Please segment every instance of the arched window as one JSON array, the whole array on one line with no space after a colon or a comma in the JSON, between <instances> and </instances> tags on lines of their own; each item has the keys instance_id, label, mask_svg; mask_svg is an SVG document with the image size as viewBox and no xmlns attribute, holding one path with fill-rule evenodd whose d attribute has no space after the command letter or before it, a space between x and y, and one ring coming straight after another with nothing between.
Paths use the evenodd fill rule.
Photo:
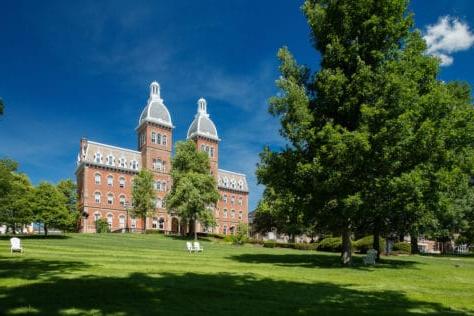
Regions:
<instances>
[{"instance_id":1,"label":"arched window","mask_svg":"<svg viewBox=\"0 0 474 316\"><path fill-rule=\"evenodd\" d=\"M229 186L229 181L227 177L224 177L223 182L224 182L224 186L227 187Z\"/></svg>"},{"instance_id":2,"label":"arched window","mask_svg":"<svg viewBox=\"0 0 474 316\"><path fill-rule=\"evenodd\" d=\"M238 186L239 184L239 189L243 190L243 181L241 180L239 180Z\"/></svg>"},{"instance_id":3,"label":"arched window","mask_svg":"<svg viewBox=\"0 0 474 316\"><path fill-rule=\"evenodd\" d=\"M115 159L113 155L108 155L107 158L107 165L112 166L116 165L115 164Z\"/></svg>"},{"instance_id":4,"label":"arched window","mask_svg":"<svg viewBox=\"0 0 474 316\"><path fill-rule=\"evenodd\" d=\"M102 156L100 152L97 152L94 157L95 164L96 163L101 163L102 161Z\"/></svg>"},{"instance_id":5,"label":"arched window","mask_svg":"<svg viewBox=\"0 0 474 316\"><path fill-rule=\"evenodd\" d=\"M167 145L167 137L168 136L164 135L162 137L162 145Z\"/></svg>"},{"instance_id":6,"label":"arched window","mask_svg":"<svg viewBox=\"0 0 474 316\"><path fill-rule=\"evenodd\" d=\"M99 192L95 192L95 201L96 203L100 203L101 201L101 193Z\"/></svg>"},{"instance_id":7,"label":"arched window","mask_svg":"<svg viewBox=\"0 0 474 316\"><path fill-rule=\"evenodd\" d=\"M224 203L227 203L227 195L225 194L224 193L223 198Z\"/></svg>"},{"instance_id":8,"label":"arched window","mask_svg":"<svg viewBox=\"0 0 474 316\"><path fill-rule=\"evenodd\" d=\"M151 132L151 141L152 143L156 143L156 139L157 141L156 137L156 133L155 132Z\"/></svg>"},{"instance_id":9,"label":"arched window","mask_svg":"<svg viewBox=\"0 0 474 316\"><path fill-rule=\"evenodd\" d=\"M132 160L130 164L132 169L135 170L139 169L138 168L138 162L136 160Z\"/></svg>"},{"instance_id":10,"label":"arched window","mask_svg":"<svg viewBox=\"0 0 474 316\"><path fill-rule=\"evenodd\" d=\"M96 173L95 176L95 183L97 184L101 184L101 175L98 173Z\"/></svg>"},{"instance_id":11,"label":"arched window","mask_svg":"<svg viewBox=\"0 0 474 316\"><path fill-rule=\"evenodd\" d=\"M228 217L228 214L227 209L224 209L223 212L223 217L226 218Z\"/></svg>"},{"instance_id":12,"label":"arched window","mask_svg":"<svg viewBox=\"0 0 474 316\"><path fill-rule=\"evenodd\" d=\"M107 216L107 222L110 230L112 227L113 219L113 215L109 213Z\"/></svg>"},{"instance_id":13,"label":"arched window","mask_svg":"<svg viewBox=\"0 0 474 316\"><path fill-rule=\"evenodd\" d=\"M205 145L203 144L201 144L201 151L205 151Z\"/></svg>"},{"instance_id":14,"label":"arched window","mask_svg":"<svg viewBox=\"0 0 474 316\"><path fill-rule=\"evenodd\" d=\"M231 204L234 204L235 202L235 197L233 194L231 197Z\"/></svg>"},{"instance_id":15,"label":"arched window","mask_svg":"<svg viewBox=\"0 0 474 316\"><path fill-rule=\"evenodd\" d=\"M113 176L111 175L110 174L107 178L107 185L109 186L113 186Z\"/></svg>"},{"instance_id":16,"label":"arched window","mask_svg":"<svg viewBox=\"0 0 474 316\"><path fill-rule=\"evenodd\" d=\"M120 228L125 228L125 217L124 215L120 215L119 220L119 224Z\"/></svg>"},{"instance_id":17,"label":"arched window","mask_svg":"<svg viewBox=\"0 0 474 316\"><path fill-rule=\"evenodd\" d=\"M223 234L226 235L227 233L227 227L225 224L223 227Z\"/></svg>"},{"instance_id":18,"label":"arched window","mask_svg":"<svg viewBox=\"0 0 474 316\"><path fill-rule=\"evenodd\" d=\"M99 212L95 212L97 213L94 213L94 221L98 221L101 217L101 214Z\"/></svg>"},{"instance_id":19,"label":"arched window","mask_svg":"<svg viewBox=\"0 0 474 316\"><path fill-rule=\"evenodd\" d=\"M134 230L136 229L136 217L132 216L131 219L131 229Z\"/></svg>"},{"instance_id":20,"label":"arched window","mask_svg":"<svg viewBox=\"0 0 474 316\"><path fill-rule=\"evenodd\" d=\"M161 183L161 181L156 181L155 184L155 188L157 191L161 191L161 186L162 188Z\"/></svg>"},{"instance_id":21,"label":"arched window","mask_svg":"<svg viewBox=\"0 0 474 316\"><path fill-rule=\"evenodd\" d=\"M121 206L124 207L125 205L125 203L126 199L124 195L120 195L119 200Z\"/></svg>"},{"instance_id":22,"label":"arched window","mask_svg":"<svg viewBox=\"0 0 474 316\"><path fill-rule=\"evenodd\" d=\"M243 201L242 197L239 197L238 202L238 203L241 207L243 203Z\"/></svg>"},{"instance_id":23,"label":"arched window","mask_svg":"<svg viewBox=\"0 0 474 316\"><path fill-rule=\"evenodd\" d=\"M124 188L125 186L125 179L124 177L120 177L119 180L119 184L120 188Z\"/></svg>"},{"instance_id":24,"label":"arched window","mask_svg":"<svg viewBox=\"0 0 474 316\"><path fill-rule=\"evenodd\" d=\"M235 210L231 210L231 218L235 218Z\"/></svg>"},{"instance_id":25,"label":"arched window","mask_svg":"<svg viewBox=\"0 0 474 316\"><path fill-rule=\"evenodd\" d=\"M107 196L107 202L109 205L113 204L113 194L111 193L110 192Z\"/></svg>"},{"instance_id":26,"label":"arched window","mask_svg":"<svg viewBox=\"0 0 474 316\"><path fill-rule=\"evenodd\" d=\"M164 193L167 189L166 183L164 180L162 183L162 191L164 191Z\"/></svg>"},{"instance_id":27,"label":"arched window","mask_svg":"<svg viewBox=\"0 0 474 316\"><path fill-rule=\"evenodd\" d=\"M163 218L159 218L158 225L158 229L163 230L164 230L164 226L165 222Z\"/></svg>"},{"instance_id":28,"label":"arched window","mask_svg":"<svg viewBox=\"0 0 474 316\"><path fill-rule=\"evenodd\" d=\"M155 217L153 217L152 222L152 227L153 229L157 229L158 225L158 219Z\"/></svg>"}]
</instances>

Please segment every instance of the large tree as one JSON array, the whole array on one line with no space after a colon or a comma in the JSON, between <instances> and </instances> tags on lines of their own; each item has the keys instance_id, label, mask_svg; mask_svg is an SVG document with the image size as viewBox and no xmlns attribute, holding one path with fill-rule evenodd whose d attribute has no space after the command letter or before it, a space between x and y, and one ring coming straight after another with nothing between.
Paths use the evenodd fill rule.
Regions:
<instances>
[{"instance_id":1,"label":"large tree","mask_svg":"<svg viewBox=\"0 0 474 316\"><path fill-rule=\"evenodd\" d=\"M413 22L407 11L408 0L371 0L357 1L307 0L303 6L310 28L314 46L321 56L320 70L312 75L307 67L299 66L287 48L279 50L281 78L276 82L282 93L270 100L270 112L281 119L281 135L287 139L288 145L283 151L274 152L267 148L263 151L257 174L260 182L271 188L278 194L293 196L293 204L308 218L313 218L316 224L342 236L343 244L341 256L343 264L351 264L351 234L357 227L365 227L374 233L374 246L379 250L379 235L405 220L405 227L415 236L421 227L432 225L436 220L436 213L442 212L438 202L444 202L445 208L462 207L456 200L463 188L451 189L447 184L460 180L464 188L472 169L472 127L464 128L474 122L471 104L466 98L466 92L437 80L439 68L437 60L425 54L426 46L418 32L412 30Z\"/></svg>"},{"instance_id":2,"label":"large tree","mask_svg":"<svg viewBox=\"0 0 474 316\"><path fill-rule=\"evenodd\" d=\"M196 145L193 141L190 140L176 143L176 153L172 161L172 168L171 172L173 184L170 192L166 198L166 204L169 212L177 214L182 220L186 220L193 224L194 237L197 241L197 233L196 224L198 222L205 227L215 226L215 221L212 211L219 198L216 182L210 171L210 164L208 155L204 152L196 150Z\"/></svg>"},{"instance_id":3,"label":"large tree","mask_svg":"<svg viewBox=\"0 0 474 316\"><path fill-rule=\"evenodd\" d=\"M32 198L32 210L36 221L43 224L45 236L50 228L66 229L70 223L69 211L66 205L67 201L65 197L54 185L47 182L41 182L34 190Z\"/></svg>"},{"instance_id":4,"label":"large tree","mask_svg":"<svg viewBox=\"0 0 474 316\"><path fill-rule=\"evenodd\" d=\"M154 183L155 183L153 175L151 171L144 169L142 169L137 176L135 176L133 180L132 195L133 206L132 207L132 214L141 218L143 222L143 232L146 233L146 217L153 215L155 208L156 202L156 194L154 188Z\"/></svg>"},{"instance_id":5,"label":"large tree","mask_svg":"<svg viewBox=\"0 0 474 316\"><path fill-rule=\"evenodd\" d=\"M57 184L57 188L61 194L62 193L65 198L67 208L69 212L69 223L67 229L69 231L73 231L77 230L80 218L80 214L77 203L78 196L77 189L77 185L70 179L65 179L67 180L62 180Z\"/></svg>"}]
</instances>

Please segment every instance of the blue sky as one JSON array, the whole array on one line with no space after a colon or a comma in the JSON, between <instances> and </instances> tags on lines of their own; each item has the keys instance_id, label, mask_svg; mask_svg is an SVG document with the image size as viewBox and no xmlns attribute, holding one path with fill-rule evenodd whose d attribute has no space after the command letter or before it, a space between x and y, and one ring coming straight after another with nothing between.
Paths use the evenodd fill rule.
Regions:
<instances>
[{"instance_id":1,"label":"blue sky","mask_svg":"<svg viewBox=\"0 0 474 316\"><path fill-rule=\"evenodd\" d=\"M175 140L184 139L195 112L197 99L202 96L208 100L208 109L222 139L220 146L220 168L247 173L251 192L250 209L255 208L263 188L257 185L254 173L259 153L265 144L278 148L284 144L278 133L278 122L267 113L267 99L276 93L274 82L278 77L276 53L279 47L287 45L299 61L317 70L320 60L310 45L308 26L299 8L301 1L282 0L238 1L203 1L2 1L0 25L0 94L6 105L6 113L0 120L0 157L9 157L19 161L21 171L26 172L35 184L42 180L55 182L63 178L73 178L80 137L123 147L136 149L135 129L139 115L147 100L149 83L154 80L160 83L162 96L172 115ZM429 36L432 46L430 52L444 58L446 65L442 68L441 80L464 80L474 84L474 50L470 49L474 40L469 28L474 26L474 2L467 0L442 0L434 1L416 0L409 6L415 14L416 26Z\"/></svg>"}]
</instances>

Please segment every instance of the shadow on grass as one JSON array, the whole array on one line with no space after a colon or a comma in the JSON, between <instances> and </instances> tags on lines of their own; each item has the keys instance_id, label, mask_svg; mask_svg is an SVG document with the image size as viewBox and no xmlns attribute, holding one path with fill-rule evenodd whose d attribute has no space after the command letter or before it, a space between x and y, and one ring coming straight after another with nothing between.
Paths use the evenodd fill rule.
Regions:
<instances>
[{"instance_id":1,"label":"shadow on grass","mask_svg":"<svg viewBox=\"0 0 474 316\"><path fill-rule=\"evenodd\" d=\"M194 241L194 236L182 235L164 235L166 238L174 240L193 241ZM213 238L208 237L198 236L198 241L213 241Z\"/></svg>"},{"instance_id":2,"label":"shadow on grass","mask_svg":"<svg viewBox=\"0 0 474 316\"><path fill-rule=\"evenodd\" d=\"M0 257L0 280L7 278L17 278L21 279L34 280L47 278L50 279L59 274L68 274L66 273L87 269L90 265L81 262L73 261L60 261L54 260L54 261L31 259L23 259L20 254L15 254L11 257Z\"/></svg>"},{"instance_id":3,"label":"shadow on grass","mask_svg":"<svg viewBox=\"0 0 474 316\"><path fill-rule=\"evenodd\" d=\"M468 315L460 311L453 311L437 303L412 300L400 292L392 291L359 291L345 286L324 282L311 284L267 279L258 279L251 275L213 274L199 274L189 273L182 275L169 273L153 276L140 273L135 273L125 277L102 277L92 276L73 279L59 279L10 288L0 288L0 314L24 315L29 313L37 315L62 315L66 314L81 315L113 315L189 315L193 314L208 315L316 315L417 315L420 311L426 315Z\"/></svg>"},{"instance_id":4,"label":"shadow on grass","mask_svg":"<svg viewBox=\"0 0 474 316\"><path fill-rule=\"evenodd\" d=\"M230 256L229 259L243 263L262 264L260 263L282 266L317 268L341 268L341 265L339 256L335 254L322 254L311 252L312 253L296 254L245 254ZM419 262L403 260L381 259L375 266L366 266L363 262L363 257L358 256L354 256L351 268L360 269L387 268L404 268L408 267L413 268L422 263Z\"/></svg>"},{"instance_id":5,"label":"shadow on grass","mask_svg":"<svg viewBox=\"0 0 474 316\"><path fill-rule=\"evenodd\" d=\"M49 236L41 235L23 235L17 234L19 235L0 235L0 240L8 240L11 238L16 237L22 239L34 240L39 239L66 239L70 238L70 236L64 235L58 235L60 234L54 235L47 235Z\"/></svg>"}]
</instances>

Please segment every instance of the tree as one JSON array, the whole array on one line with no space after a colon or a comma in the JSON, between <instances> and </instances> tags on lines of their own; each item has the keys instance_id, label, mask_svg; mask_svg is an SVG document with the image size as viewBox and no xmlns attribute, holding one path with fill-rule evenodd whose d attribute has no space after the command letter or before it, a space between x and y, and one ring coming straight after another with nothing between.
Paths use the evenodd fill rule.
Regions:
<instances>
[{"instance_id":1,"label":"tree","mask_svg":"<svg viewBox=\"0 0 474 316\"><path fill-rule=\"evenodd\" d=\"M143 169L133 178L132 198L133 204L132 210L132 214L142 218L143 224L144 233L146 233L146 217L153 215L155 208L155 201L156 199L154 187L154 181L153 174L149 170Z\"/></svg>"},{"instance_id":2,"label":"tree","mask_svg":"<svg viewBox=\"0 0 474 316\"><path fill-rule=\"evenodd\" d=\"M212 211L220 196L217 190L217 184L210 172L210 164L208 156L205 152L197 151L195 143L190 140L176 143L176 154L172 160L172 168L171 173L173 184L170 192L166 198L166 202L169 212L178 214L182 219L193 223L195 241L197 239L197 224L198 220L204 227L211 227L215 225L215 221Z\"/></svg>"},{"instance_id":3,"label":"tree","mask_svg":"<svg viewBox=\"0 0 474 316\"><path fill-rule=\"evenodd\" d=\"M67 202L65 197L54 185L47 182L41 182L34 190L32 204L32 208L35 220L39 222L43 223L45 235L47 235L49 228L55 227L54 228L64 229L69 226L70 220L69 211L66 206Z\"/></svg>"},{"instance_id":4,"label":"tree","mask_svg":"<svg viewBox=\"0 0 474 316\"><path fill-rule=\"evenodd\" d=\"M69 212L69 222L68 226L66 230L72 231L77 230L78 221L80 220L80 213L77 204L77 198L78 200L77 191L77 186L70 178L65 180L61 180L57 185L57 189L62 193L66 200L66 206Z\"/></svg>"},{"instance_id":5,"label":"tree","mask_svg":"<svg viewBox=\"0 0 474 316\"><path fill-rule=\"evenodd\" d=\"M0 115L3 115L4 113L4 104L2 99L0 97Z\"/></svg>"},{"instance_id":6,"label":"tree","mask_svg":"<svg viewBox=\"0 0 474 316\"><path fill-rule=\"evenodd\" d=\"M472 172L473 114L467 87L454 84L447 84L438 80L439 62L425 53L426 46L418 31L412 31L413 21L407 10L408 0L376 0L354 1L306 0L303 6L311 31L314 46L321 54L321 69L312 76L307 67L299 66L286 47L279 50L281 78L276 82L282 93L270 99L270 113L280 118L282 135L289 143L281 152L274 152L267 148L263 151L257 174L260 182L271 188L279 195L292 197L292 203L307 220L312 218L316 226L342 235L343 244L341 256L342 264L351 264L351 236L353 231L364 227L374 233L374 247L380 251L379 234L386 233L394 226L408 229L414 238L421 231L437 225L439 217L447 209L463 212L463 204L457 201Z\"/></svg>"}]
</instances>

